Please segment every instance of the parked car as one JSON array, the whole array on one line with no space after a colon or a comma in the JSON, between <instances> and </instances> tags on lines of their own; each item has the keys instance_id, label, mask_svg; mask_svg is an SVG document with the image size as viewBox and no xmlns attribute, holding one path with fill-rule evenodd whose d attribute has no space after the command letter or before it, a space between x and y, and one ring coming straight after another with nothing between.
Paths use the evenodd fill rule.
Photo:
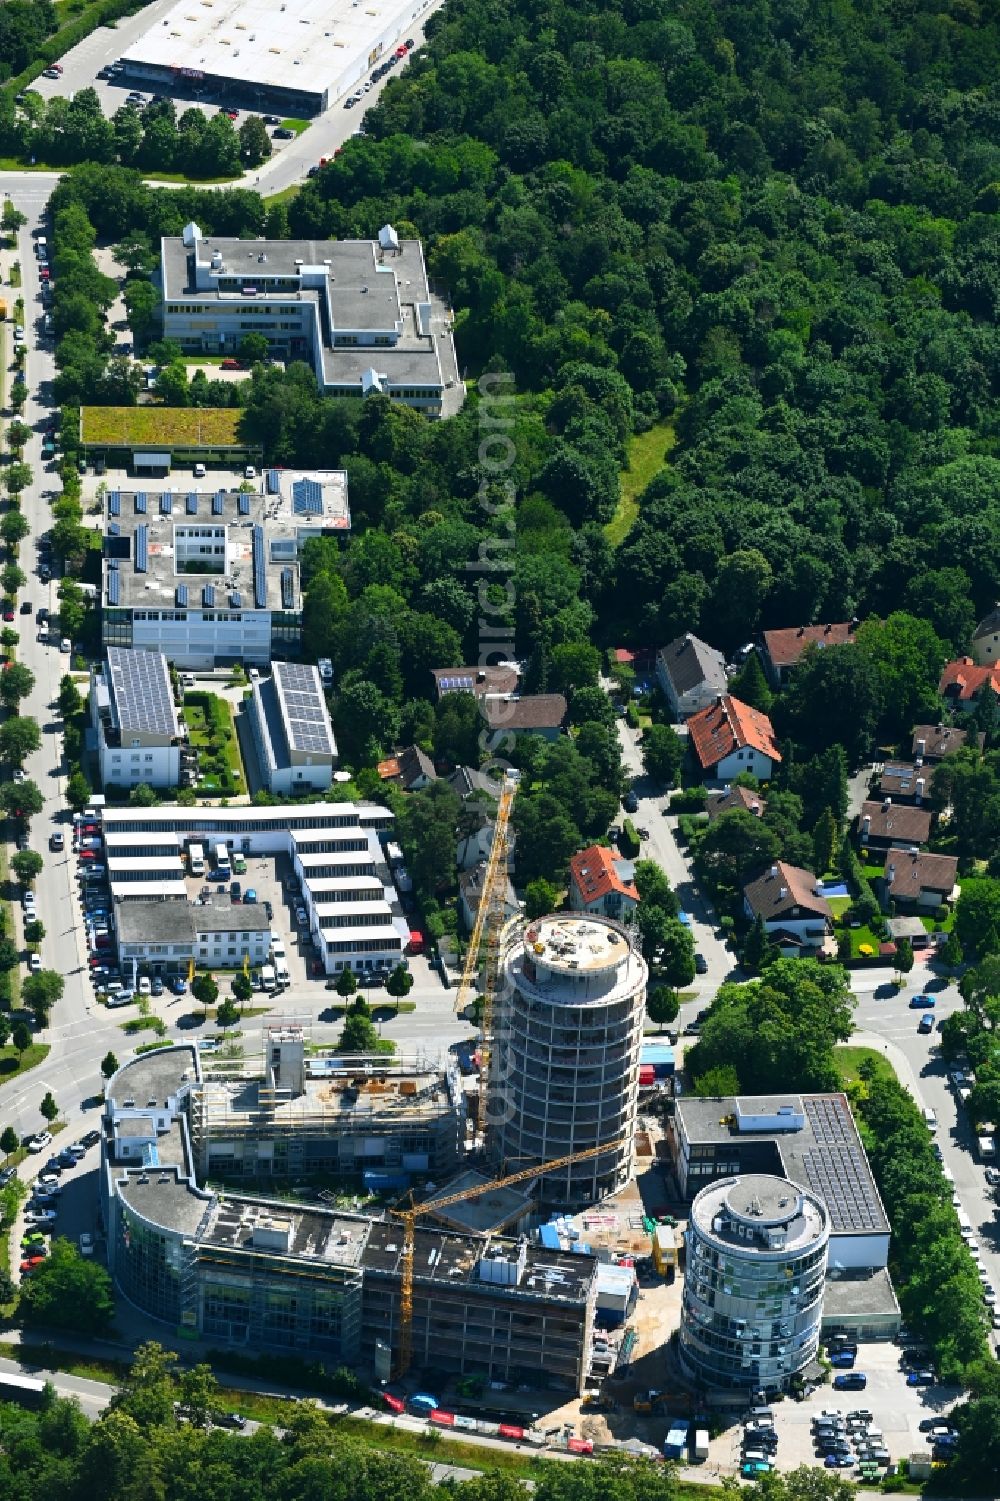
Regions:
<instances>
[{"instance_id":1,"label":"parked car","mask_svg":"<svg viewBox=\"0 0 1000 1501\"><path fill-rule=\"evenodd\" d=\"M182 995L186 993L187 987L186 983L182 977L178 976L173 976L167 982L169 990L175 995Z\"/></svg>"},{"instance_id":2,"label":"parked car","mask_svg":"<svg viewBox=\"0 0 1000 1501\"><path fill-rule=\"evenodd\" d=\"M53 1224L57 1218L56 1210L38 1208L34 1209L29 1208L24 1217L26 1224L37 1225Z\"/></svg>"},{"instance_id":3,"label":"parked car","mask_svg":"<svg viewBox=\"0 0 1000 1501\"><path fill-rule=\"evenodd\" d=\"M831 1365L836 1369L849 1369L853 1368L856 1358L856 1353L851 1350L838 1350L831 1355L830 1360Z\"/></svg>"},{"instance_id":4,"label":"parked car","mask_svg":"<svg viewBox=\"0 0 1000 1501\"><path fill-rule=\"evenodd\" d=\"M927 1012L922 1015L918 1024L918 1033L926 1035L933 1032L935 1018L932 1012Z\"/></svg>"},{"instance_id":5,"label":"parked car","mask_svg":"<svg viewBox=\"0 0 1000 1501\"><path fill-rule=\"evenodd\" d=\"M706 958L701 953L695 952L694 959L695 968L697 974L706 974L708 970L708 966Z\"/></svg>"},{"instance_id":6,"label":"parked car","mask_svg":"<svg viewBox=\"0 0 1000 1501\"><path fill-rule=\"evenodd\" d=\"M933 1385L936 1380L935 1372L929 1368L922 1368L908 1372L906 1379L906 1384L911 1387L919 1387Z\"/></svg>"},{"instance_id":7,"label":"parked car","mask_svg":"<svg viewBox=\"0 0 1000 1501\"><path fill-rule=\"evenodd\" d=\"M93 1235L89 1232L81 1232L79 1239L79 1246L82 1257L91 1257L94 1253L94 1240Z\"/></svg>"},{"instance_id":8,"label":"parked car","mask_svg":"<svg viewBox=\"0 0 1000 1501\"><path fill-rule=\"evenodd\" d=\"M50 1133L43 1131L29 1138L26 1144L28 1151L33 1154L39 1154L47 1148L52 1142L52 1137Z\"/></svg>"},{"instance_id":9,"label":"parked car","mask_svg":"<svg viewBox=\"0 0 1000 1501\"><path fill-rule=\"evenodd\" d=\"M83 1135L80 1139L81 1144L88 1149L98 1145L101 1139L100 1132L96 1130L91 1130Z\"/></svg>"},{"instance_id":10,"label":"parked car","mask_svg":"<svg viewBox=\"0 0 1000 1501\"><path fill-rule=\"evenodd\" d=\"M843 1391L864 1390L867 1385L867 1375L855 1370L838 1374L833 1381L833 1389Z\"/></svg>"}]
</instances>

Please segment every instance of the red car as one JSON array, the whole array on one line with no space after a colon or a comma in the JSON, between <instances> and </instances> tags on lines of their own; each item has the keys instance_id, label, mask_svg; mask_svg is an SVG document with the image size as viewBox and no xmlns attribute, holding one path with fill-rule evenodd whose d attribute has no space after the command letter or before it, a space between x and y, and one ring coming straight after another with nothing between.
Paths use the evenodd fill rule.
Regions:
<instances>
[{"instance_id":1,"label":"red car","mask_svg":"<svg viewBox=\"0 0 1000 1501\"><path fill-rule=\"evenodd\" d=\"M407 49L405 45L401 45L395 49L395 57L401 58L407 55Z\"/></svg>"},{"instance_id":2,"label":"red car","mask_svg":"<svg viewBox=\"0 0 1000 1501\"><path fill-rule=\"evenodd\" d=\"M86 836L94 836L100 833L98 824L92 823L84 823L78 827L78 834Z\"/></svg>"},{"instance_id":3,"label":"red car","mask_svg":"<svg viewBox=\"0 0 1000 1501\"><path fill-rule=\"evenodd\" d=\"M86 849L79 852L79 858L81 862L86 861L94 861L97 857L97 851L90 849Z\"/></svg>"},{"instance_id":4,"label":"red car","mask_svg":"<svg viewBox=\"0 0 1000 1501\"><path fill-rule=\"evenodd\" d=\"M242 370L244 366L243 362L239 359L230 357L222 360L221 365L221 369L226 370Z\"/></svg>"},{"instance_id":5,"label":"red car","mask_svg":"<svg viewBox=\"0 0 1000 1501\"><path fill-rule=\"evenodd\" d=\"M12 607L6 605L3 610L3 619L7 622L12 622L15 618L15 613Z\"/></svg>"},{"instance_id":6,"label":"red car","mask_svg":"<svg viewBox=\"0 0 1000 1501\"><path fill-rule=\"evenodd\" d=\"M39 271L40 278L44 282L49 282L51 275L50 268L47 266L42 266Z\"/></svg>"},{"instance_id":7,"label":"red car","mask_svg":"<svg viewBox=\"0 0 1000 1501\"><path fill-rule=\"evenodd\" d=\"M20 1264L20 1272L25 1275L30 1273L37 1267L44 1263L46 1257L40 1256L34 1256L23 1260Z\"/></svg>"}]
</instances>

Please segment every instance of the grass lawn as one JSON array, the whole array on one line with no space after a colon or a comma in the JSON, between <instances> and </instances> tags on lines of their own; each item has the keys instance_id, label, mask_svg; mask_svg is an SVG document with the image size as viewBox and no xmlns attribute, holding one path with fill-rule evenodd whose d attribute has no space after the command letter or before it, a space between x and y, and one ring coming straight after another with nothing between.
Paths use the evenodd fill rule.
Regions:
<instances>
[{"instance_id":1,"label":"grass lawn","mask_svg":"<svg viewBox=\"0 0 1000 1501\"><path fill-rule=\"evenodd\" d=\"M246 787L231 703L219 696L206 694L205 698L212 698L216 707L216 713L226 721L229 731L228 738L223 739L211 722L202 704L188 701L181 712L189 731L192 746L216 758L222 753L237 792ZM197 786L201 792L208 793L219 786L218 778L207 772Z\"/></svg>"},{"instance_id":2,"label":"grass lawn","mask_svg":"<svg viewBox=\"0 0 1000 1501\"><path fill-rule=\"evenodd\" d=\"M846 1045L834 1047L834 1057L844 1086L857 1082L860 1076L859 1071L861 1064L868 1060L875 1064L878 1076L887 1080L895 1079L894 1071L886 1058L876 1050L868 1047Z\"/></svg>"},{"instance_id":3,"label":"grass lawn","mask_svg":"<svg viewBox=\"0 0 1000 1501\"><path fill-rule=\"evenodd\" d=\"M880 864L862 864L862 872L869 882L874 882L882 876L884 871L884 863Z\"/></svg>"},{"instance_id":4,"label":"grass lawn","mask_svg":"<svg viewBox=\"0 0 1000 1501\"><path fill-rule=\"evenodd\" d=\"M49 1045L33 1043L19 1056L13 1045L0 1049L0 1083L6 1084L18 1076L27 1072L42 1063L50 1051Z\"/></svg>"},{"instance_id":5,"label":"grass lawn","mask_svg":"<svg viewBox=\"0 0 1000 1501\"><path fill-rule=\"evenodd\" d=\"M943 919L930 915L921 914L921 921L927 933L941 932L950 933L953 929L955 918L955 909L953 905Z\"/></svg>"},{"instance_id":6,"label":"grass lawn","mask_svg":"<svg viewBox=\"0 0 1000 1501\"><path fill-rule=\"evenodd\" d=\"M669 418L657 423L648 432L631 437L628 447L628 467L620 473L620 498L614 517L605 527L605 534L610 544L617 547L628 534L637 518L639 510L639 497L654 477L667 462L669 454L676 441L674 418Z\"/></svg>"},{"instance_id":7,"label":"grass lawn","mask_svg":"<svg viewBox=\"0 0 1000 1501\"><path fill-rule=\"evenodd\" d=\"M851 957L863 960L874 958L878 953L879 945L882 940L874 934L866 924L858 928L849 928L849 932L851 944ZM864 954L860 952L862 945L868 945L871 949L871 954Z\"/></svg>"},{"instance_id":8,"label":"grass lawn","mask_svg":"<svg viewBox=\"0 0 1000 1501\"><path fill-rule=\"evenodd\" d=\"M300 135L309 128L311 121L307 119L292 117L281 120L282 128L294 130L296 135Z\"/></svg>"},{"instance_id":9,"label":"grass lawn","mask_svg":"<svg viewBox=\"0 0 1000 1501\"><path fill-rule=\"evenodd\" d=\"M265 209L281 204L289 204L298 194L300 190L300 184L294 184L276 193L262 198Z\"/></svg>"},{"instance_id":10,"label":"grass lawn","mask_svg":"<svg viewBox=\"0 0 1000 1501\"><path fill-rule=\"evenodd\" d=\"M827 898L835 919L839 918L850 906L852 899L848 896L834 897Z\"/></svg>"},{"instance_id":11,"label":"grass lawn","mask_svg":"<svg viewBox=\"0 0 1000 1501\"><path fill-rule=\"evenodd\" d=\"M9 971L10 985L10 1009L15 1010L20 1006L21 984L20 966L16 965ZM6 887L10 886L11 879L9 863L9 848L6 841L0 841L0 878ZM7 903L6 909L0 908L0 913L5 919L5 931L15 933L13 917L13 903ZM2 343L0 343L0 356L2 356ZM17 656L15 651L11 656Z\"/></svg>"}]
</instances>

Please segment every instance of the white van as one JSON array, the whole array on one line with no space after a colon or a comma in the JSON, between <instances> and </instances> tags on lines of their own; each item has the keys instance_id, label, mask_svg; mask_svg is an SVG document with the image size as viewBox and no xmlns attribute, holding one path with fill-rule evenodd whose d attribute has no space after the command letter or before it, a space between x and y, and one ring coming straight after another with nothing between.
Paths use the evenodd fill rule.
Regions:
<instances>
[{"instance_id":1,"label":"white van","mask_svg":"<svg viewBox=\"0 0 1000 1501\"><path fill-rule=\"evenodd\" d=\"M261 974L261 988L268 993L273 993L277 987L277 980L275 970L272 965L266 964L262 967Z\"/></svg>"},{"instance_id":2,"label":"white van","mask_svg":"<svg viewBox=\"0 0 1000 1501\"><path fill-rule=\"evenodd\" d=\"M274 957L284 959L286 956L286 950L281 935L273 930L271 930L270 935L271 952Z\"/></svg>"},{"instance_id":3,"label":"white van","mask_svg":"<svg viewBox=\"0 0 1000 1501\"><path fill-rule=\"evenodd\" d=\"M923 1107L922 1112L923 1120L930 1130L936 1130L937 1126L937 1118L934 1110L928 1107Z\"/></svg>"},{"instance_id":4,"label":"white van","mask_svg":"<svg viewBox=\"0 0 1000 1501\"><path fill-rule=\"evenodd\" d=\"M205 867L204 847L200 844L196 843L189 846L188 855L189 871L192 876L199 876L204 875Z\"/></svg>"},{"instance_id":5,"label":"white van","mask_svg":"<svg viewBox=\"0 0 1000 1501\"><path fill-rule=\"evenodd\" d=\"M291 981L291 977L285 957L275 957L274 967L277 980L280 985L285 986L289 985Z\"/></svg>"}]
</instances>

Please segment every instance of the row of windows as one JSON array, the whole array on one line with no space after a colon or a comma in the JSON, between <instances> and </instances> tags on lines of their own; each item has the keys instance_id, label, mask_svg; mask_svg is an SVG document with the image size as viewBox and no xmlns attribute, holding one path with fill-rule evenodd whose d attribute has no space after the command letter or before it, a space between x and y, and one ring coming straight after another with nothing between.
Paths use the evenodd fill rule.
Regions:
<instances>
[{"instance_id":1,"label":"row of windows","mask_svg":"<svg viewBox=\"0 0 1000 1501\"><path fill-rule=\"evenodd\" d=\"M325 944L328 953L353 952L401 952L401 940L397 937L393 939L388 938L381 940L361 940L353 942L339 942L330 940Z\"/></svg>"}]
</instances>

